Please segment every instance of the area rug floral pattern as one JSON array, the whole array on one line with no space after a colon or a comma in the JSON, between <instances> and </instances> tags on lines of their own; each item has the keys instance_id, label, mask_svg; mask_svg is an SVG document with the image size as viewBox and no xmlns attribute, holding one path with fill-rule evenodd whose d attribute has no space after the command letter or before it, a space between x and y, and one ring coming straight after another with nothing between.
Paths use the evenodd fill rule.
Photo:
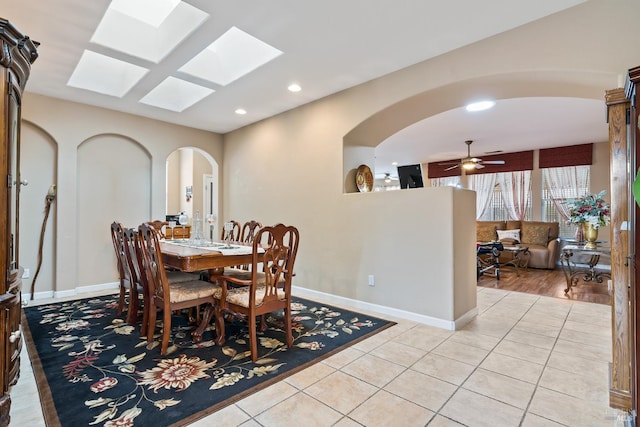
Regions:
<instances>
[{"instance_id":1,"label":"area rug floral pattern","mask_svg":"<svg viewBox=\"0 0 640 427\"><path fill-rule=\"evenodd\" d=\"M259 335L259 360L252 362L248 345L248 333L245 322L235 320L226 326L226 343L222 347L214 345L215 331L212 326L207 329L200 343L193 344L190 332L194 327L184 314L174 315L168 355L160 356L159 329L151 344L139 336L140 329L124 322L124 316L116 316L117 300L115 295L26 308L24 327L47 424L64 426L101 425L108 427L141 425L146 426L184 425L234 402L393 324L383 320L297 298L292 305L294 344L292 349L286 348L282 317L275 313L267 317L267 330Z\"/></svg>"}]
</instances>

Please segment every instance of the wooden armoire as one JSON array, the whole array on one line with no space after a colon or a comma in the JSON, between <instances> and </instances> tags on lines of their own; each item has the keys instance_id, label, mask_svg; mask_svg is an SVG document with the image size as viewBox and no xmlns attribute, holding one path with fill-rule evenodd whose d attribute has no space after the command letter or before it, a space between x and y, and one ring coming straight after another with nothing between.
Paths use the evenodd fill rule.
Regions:
<instances>
[{"instance_id":1,"label":"wooden armoire","mask_svg":"<svg viewBox=\"0 0 640 427\"><path fill-rule=\"evenodd\" d=\"M18 232L20 187L23 183L19 173L20 153L20 125L22 96L30 71L31 65L37 57L37 43L25 36L6 20L0 18L0 92L2 101L0 106L0 182L4 182L0 187L0 380L0 427L8 426L11 401L9 393L10 389L18 380L20 364L19 356L22 346L21 321L21 304L22 270L19 265L19 243Z\"/></svg>"},{"instance_id":2,"label":"wooden armoire","mask_svg":"<svg viewBox=\"0 0 640 427\"><path fill-rule=\"evenodd\" d=\"M638 393L640 389L640 379L638 372L640 365L640 341L637 336L640 329L640 287L638 283L640 260L640 207L634 195L640 200L640 138L638 102L640 102L640 93L637 89L640 82L640 66L629 70L625 87L607 91L605 97L608 110L610 152L611 200L611 234L612 250L611 257L612 279L612 361L611 365L609 403L611 407L627 412L627 425L636 425L638 409Z\"/></svg>"}]
</instances>

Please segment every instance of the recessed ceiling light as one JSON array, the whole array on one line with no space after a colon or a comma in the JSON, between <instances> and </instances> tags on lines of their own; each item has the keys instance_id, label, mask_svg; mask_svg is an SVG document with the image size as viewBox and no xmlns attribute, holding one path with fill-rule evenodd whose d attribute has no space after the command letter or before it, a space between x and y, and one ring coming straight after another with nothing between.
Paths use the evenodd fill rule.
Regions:
<instances>
[{"instance_id":1,"label":"recessed ceiling light","mask_svg":"<svg viewBox=\"0 0 640 427\"><path fill-rule=\"evenodd\" d=\"M224 86L249 73L272 60L283 53L275 48L251 35L235 27L231 27L229 30L181 67L178 71Z\"/></svg>"},{"instance_id":2,"label":"recessed ceiling light","mask_svg":"<svg viewBox=\"0 0 640 427\"><path fill-rule=\"evenodd\" d=\"M138 102L177 112L180 112L193 105L214 92L212 89L170 76L163 81Z\"/></svg>"},{"instance_id":3,"label":"recessed ceiling light","mask_svg":"<svg viewBox=\"0 0 640 427\"><path fill-rule=\"evenodd\" d=\"M394 166L397 166L398 164L399 163L395 161L391 163L393 167Z\"/></svg>"},{"instance_id":4,"label":"recessed ceiling light","mask_svg":"<svg viewBox=\"0 0 640 427\"><path fill-rule=\"evenodd\" d=\"M124 96L149 70L145 68L88 50L85 50L80 59L67 83L68 86L84 89L103 94L119 97Z\"/></svg>"},{"instance_id":5,"label":"recessed ceiling light","mask_svg":"<svg viewBox=\"0 0 640 427\"><path fill-rule=\"evenodd\" d=\"M481 111L489 109L495 106L495 101L491 100L485 100L483 101L475 102L469 104L465 107L467 111L472 112Z\"/></svg>"},{"instance_id":6,"label":"recessed ceiling light","mask_svg":"<svg viewBox=\"0 0 640 427\"><path fill-rule=\"evenodd\" d=\"M297 92L301 91L301 86L295 83L292 84L288 86L288 90L292 92Z\"/></svg>"},{"instance_id":7,"label":"recessed ceiling light","mask_svg":"<svg viewBox=\"0 0 640 427\"><path fill-rule=\"evenodd\" d=\"M242 108L239 108L235 110L235 113L239 115L244 115L248 112L246 110Z\"/></svg>"}]
</instances>

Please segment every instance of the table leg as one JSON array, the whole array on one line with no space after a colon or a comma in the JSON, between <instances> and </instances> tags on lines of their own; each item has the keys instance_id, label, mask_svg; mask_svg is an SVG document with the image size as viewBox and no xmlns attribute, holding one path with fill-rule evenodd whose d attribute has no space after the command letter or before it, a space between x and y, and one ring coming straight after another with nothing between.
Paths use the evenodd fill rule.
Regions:
<instances>
[{"instance_id":1,"label":"table leg","mask_svg":"<svg viewBox=\"0 0 640 427\"><path fill-rule=\"evenodd\" d=\"M192 333L192 339L194 343L198 343L202 341L202 336L207 326L211 320L211 317L216 313L216 309L213 304L208 304L205 308L202 315L202 319L199 325ZM218 333L218 328L217 330L218 325L216 323L216 333Z\"/></svg>"}]
</instances>

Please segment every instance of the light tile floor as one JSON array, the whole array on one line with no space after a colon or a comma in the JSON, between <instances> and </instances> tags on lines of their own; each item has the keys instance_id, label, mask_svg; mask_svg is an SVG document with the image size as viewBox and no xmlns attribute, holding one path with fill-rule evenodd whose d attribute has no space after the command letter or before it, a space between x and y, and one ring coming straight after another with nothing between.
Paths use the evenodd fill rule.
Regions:
<instances>
[{"instance_id":1,"label":"light tile floor","mask_svg":"<svg viewBox=\"0 0 640 427\"><path fill-rule=\"evenodd\" d=\"M398 324L286 379L196 422L192 426L273 426L294 425L317 426L485 426L498 427L581 426L624 426L624 415L608 407L608 367L611 355L610 306L479 287L477 296L479 315L461 331L448 331L400 319L394 319ZM33 405L33 397L37 392L26 349L22 358L20 382L12 389L12 426L43 426L44 422L38 405Z\"/></svg>"}]
</instances>

